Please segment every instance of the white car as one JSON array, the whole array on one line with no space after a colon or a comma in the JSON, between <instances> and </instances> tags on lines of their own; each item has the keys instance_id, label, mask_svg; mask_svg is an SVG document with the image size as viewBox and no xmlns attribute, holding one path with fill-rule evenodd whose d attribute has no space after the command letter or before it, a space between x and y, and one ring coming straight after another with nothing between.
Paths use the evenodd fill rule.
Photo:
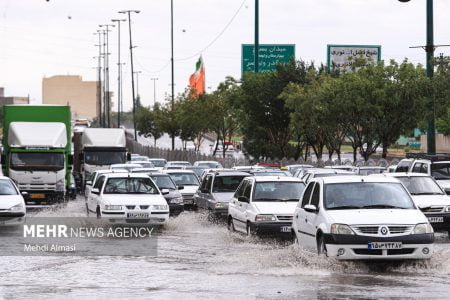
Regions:
<instances>
[{"instance_id":1,"label":"white car","mask_svg":"<svg viewBox=\"0 0 450 300\"><path fill-rule=\"evenodd\" d=\"M164 173L169 174L179 189L184 201L185 208L190 207L194 208L194 195L197 191L200 185L200 181L194 172L190 170L164 170Z\"/></svg>"},{"instance_id":2,"label":"white car","mask_svg":"<svg viewBox=\"0 0 450 300\"><path fill-rule=\"evenodd\" d=\"M450 233L450 196L447 195L433 177L422 173L389 173L383 175L396 178L401 181L410 193L415 203L428 219L435 231L444 231Z\"/></svg>"},{"instance_id":3,"label":"white car","mask_svg":"<svg viewBox=\"0 0 450 300\"><path fill-rule=\"evenodd\" d=\"M164 225L167 221L169 217L169 207L161 192L154 183L147 175L130 173L114 173L110 174L100 175L92 189L86 203L88 214L92 213L112 224L136 224L159 225ZM169 192L163 189L164 194Z\"/></svg>"},{"instance_id":4,"label":"white car","mask_svg":"<svg viewBox=\"0 0 450 300\"><path fill-rule=\"evenodd\" d=\"M25 203L21 193L20 193L18 188L10 178L4 176L0 176L0 226L13 226L22 224L25 221L26 211Z\"/></svg>"},{"instance_id":5,"label":"white car","mask_svg":"<svg viewBox=\"0 0 450 300\"><path fill-rule=\"evenodd\" d=\"M150 158L149 161L153 163L156 168L160 171L161 171L165 168L164 167L167 163L168 162L164 159L160 158Z\"/></svg>"},{"instance_id":6,"label":"white car","mask_svg":"<svg viewBox=\"0 0 450 300\"><path fill-rule=\"evenodd\" d=\"M239 231L249 235L254 234L263 235L268 234L290 236L293 213L305 186L300 179L291 177L267 176L259 177L246 177L240 185L229 203L227 221L228 229L232 231Z\"/></svg>"},{"instance_id":7,"label":"white car","mask_svg":"<svg viewBox=\"0 0 450 300\"><path fill-rule=\"evenodd\" d=\"M292 227L297 244L302 248L342 260L367 259L429 259L433 251L434 234L433 229L427 219L414 203L405 187L397 179L383 176L350 176L346 177L335 177L317 178L310 181L305 190L295 210Z\"/></svg>"},{"instance_id":8,"label":"white car","mask_svg":"<svg viewBox=\"0 0 450 300\"><path fill-rule=\"evenodd\" d=\"M191 166L191 163L187 161L168 161L165 166L165 167L174 166Z\"/></svg>"}]
</instances>

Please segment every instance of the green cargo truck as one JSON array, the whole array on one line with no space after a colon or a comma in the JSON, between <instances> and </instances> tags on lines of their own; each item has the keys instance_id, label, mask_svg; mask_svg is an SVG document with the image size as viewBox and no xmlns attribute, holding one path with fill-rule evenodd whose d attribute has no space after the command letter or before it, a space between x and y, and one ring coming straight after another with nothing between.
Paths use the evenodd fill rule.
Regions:
<instances>
[{"instance_id":1,"label":"green cargo truck","mask_svg":"<svg viewBox=\"0 0 450 300\"><path fill-rule=\"evenodd\" d=\"M44 105L4 105L2 168L4 174L14 180L22 192L27 192L24 197L27 205L38 204L51 204L65 200L67 188L70 184L72 164L71 145L71 117L70 106Z\"/></svg>"}]
</instances>

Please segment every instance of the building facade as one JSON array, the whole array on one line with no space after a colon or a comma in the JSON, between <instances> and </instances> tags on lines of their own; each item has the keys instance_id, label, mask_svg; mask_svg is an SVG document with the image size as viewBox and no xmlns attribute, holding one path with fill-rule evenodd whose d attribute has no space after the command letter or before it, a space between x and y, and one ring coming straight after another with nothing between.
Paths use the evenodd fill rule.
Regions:
<instances>
[{"instance_id":1,"label":"building facade","mask_svg":"<svg viewBox=\"0 0 450 300\"><path fill-rule=\"evenodd\" d=\"M72 117L75 119L79 119L83 118L91 120L97 116L99 108L98 107L97 95L99 87L98 85L98 81L83 81L81 76L75 75L59 75L47 78L44 78L42 84L42 104L71 105Z\"/></svg>"},{"instance_id":2,"label":"building facade","mask_svg":"<svg viewBox=\"0 0 450 300\"><path fill-rule=\"evenodd\" d=\"M6 97L4 94L4 88L2 87L0 87L0 106L11 104L29 104L29 97L18 97L12 96Z\"/></svg>"}]
</instances>

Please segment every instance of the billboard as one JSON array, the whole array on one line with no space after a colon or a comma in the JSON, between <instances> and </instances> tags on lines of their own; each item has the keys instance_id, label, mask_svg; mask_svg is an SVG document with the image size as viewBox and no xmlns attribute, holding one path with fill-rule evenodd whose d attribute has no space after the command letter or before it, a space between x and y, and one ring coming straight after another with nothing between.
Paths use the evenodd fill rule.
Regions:
<instances>
[{"instance_id":1,"label":"billboard","mask_svg":"<svg viewBox=\"0 0 450 300\"><path fill-rule=\"evenodd\" d=\"M295 45L291 44L259 44L259 72L270 72L275 71L276 65L280 63L288 63L293 57L295 60ZM254 71L254 44L242 44L242 61L241 63L242 75L248 71Z\"/></svg>"},{"instance_id":2,"label":"billboard","mask_svg":"<svg viewBox=\"0 0 450 300\"><path fill-rule=\"evenodd\" d=\"M349 71L356 58L360 58L361 57L367 59L367 63L378 63L381 59L381 45L332 45L328 44L327 47L327 69L329 73L332 67L342 70Z\"/></svg>"}]
</instances>

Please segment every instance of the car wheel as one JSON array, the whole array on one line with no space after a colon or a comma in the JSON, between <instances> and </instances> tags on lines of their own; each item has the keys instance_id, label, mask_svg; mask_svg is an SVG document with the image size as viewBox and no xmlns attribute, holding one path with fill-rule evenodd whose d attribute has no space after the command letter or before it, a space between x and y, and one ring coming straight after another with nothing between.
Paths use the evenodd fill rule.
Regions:
<instances>
[{"instance_id":1,"label":"car wheel","mask_svg":"<svg viewBox=\"0 0 450 300\"><path fill-rule=\"evenodd\" d=\"M227 227L229 231L234 232L235 232L235 229L232 217L230 216L229 216L227 224L228 225Z\"/></svg>"},{"instance_id":2,"label":"car wheel","mask_svg":"<svg viewBox=\"0 0 450 300\"><path fill-rule=\"evenodd\" d=\"M251 223L249 222L247 222L246 228L247 236L254 236L255 234L251 227Z\"/></svg>"},{"instance_id":3,"label":"car wheel","mask_svg":"<svg viewBox=\"0 0 450 300\"><path fill-rule=\"evenodd\" d=\"M327 257L327 251L325 241L323 236L320 236L317 245L318 255L322 255Z\"/></svg>"}]
</instances>

